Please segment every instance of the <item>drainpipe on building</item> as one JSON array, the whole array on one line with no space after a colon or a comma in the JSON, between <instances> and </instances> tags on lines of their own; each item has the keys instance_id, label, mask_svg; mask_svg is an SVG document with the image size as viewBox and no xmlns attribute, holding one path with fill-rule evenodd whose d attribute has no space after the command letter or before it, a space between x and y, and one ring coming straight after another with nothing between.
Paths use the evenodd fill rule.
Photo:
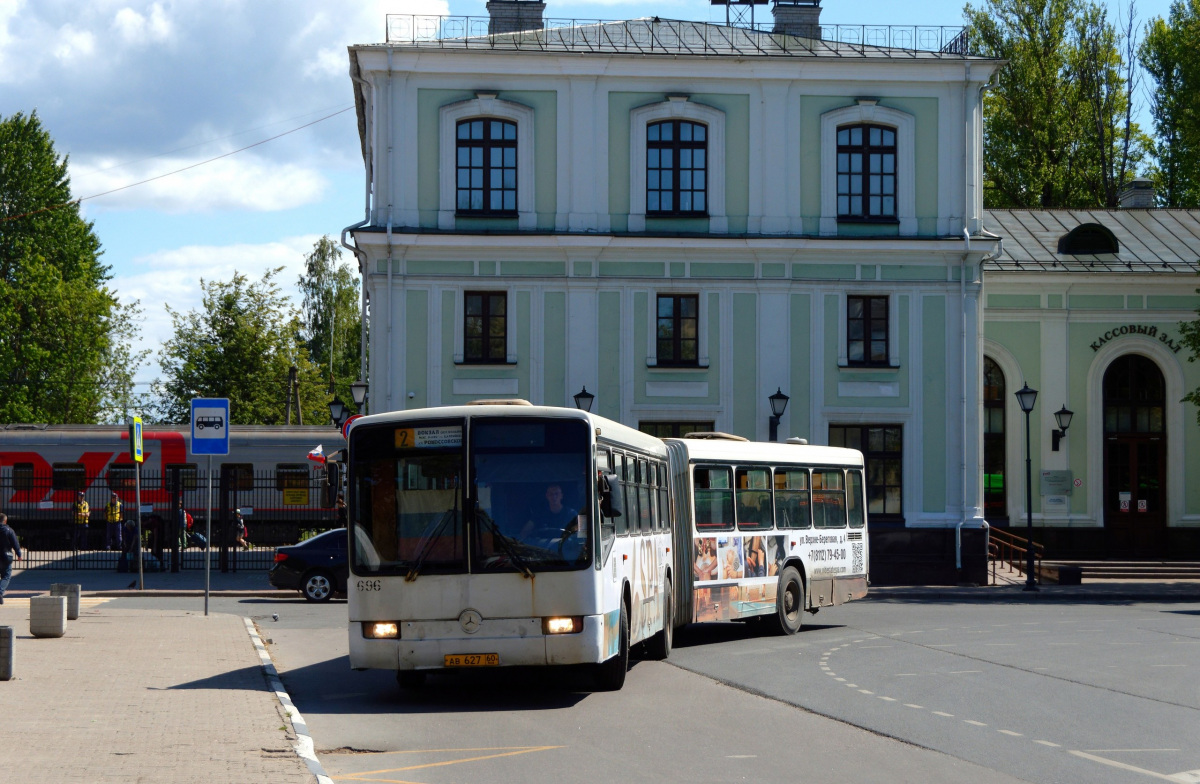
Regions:
<instances>
[{"instance_id":1,"label":"drainpipe on building","mask_svg":"<svg viewBox=\"0 0 1200 784\"><path fill-rule=\"evenodd\" d=\"M367 140L367 147L364 153L365 182L364 189L364 219L344 228L340 235L340 244L356 257L362 281L360 329L360 379L367 380L367 363L366 340L367 318L367 260L365 251L349 243L347 234L352 231L370 223L373 149L371 142L371 128L364 135ZM372 89L370 83L351 70L350 79L363 88L365 101L371 101ZM371 117L373 113L368 106L367 116Z\"/></svg>"},{"instance_id":2,"label":"drainpipe on building","mask_svg":"<svg viewBox=\"0 0 1200 784\"><path fill-rule=\"evenodd\" d=\"M392 194L394 190L392 183L392 152L393 114L394 102L392 93L393 47L388 47L387 103L388 109L387 127L388 131L386 162L386 170L388 174L388 210L386 231L387 253L388 317L385 351L391 352L393 329L394 296L393 291L393 256L392 233L393 226L392 205ZM386 374L385 397L386 412L393 410L393 375L390 365Z\"/></svg>"}]
</instances>

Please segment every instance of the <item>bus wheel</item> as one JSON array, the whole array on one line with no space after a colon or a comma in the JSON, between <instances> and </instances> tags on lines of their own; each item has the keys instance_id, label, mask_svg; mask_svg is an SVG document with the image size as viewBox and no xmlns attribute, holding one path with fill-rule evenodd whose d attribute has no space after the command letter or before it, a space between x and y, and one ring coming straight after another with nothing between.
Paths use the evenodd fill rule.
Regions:
<instances>
[{"instance_id":1,"label":"bus wheel","mask_svg":"<svg viewBox=\"0 0 1200 784\"><path fill-rule=\"evenodd\" d=\"M619 650L615 656L606 661L596 665L596 683L600 691L617 691L623 687L628 667L630 644L630 634L628 610L624 602L622 602L619 619Z\"/></svg>"},{"instance_id":2,"label":"bus wheel","mask_svg":"<svg viewBox=\"0 0 1200 784\"><path fill-rule=\"evenodd\" d=\"M776 624L779 633L785 635L791 635L800 631L802 625L803 603L803 583L798 570L790 566L785 568L781 574L777 595Z\"/></svg>"},{"instance_id":3,"label":"bus wheel","mask_svg":"<svg viewBox=\"0 0 1200 784\"><path fill-rule=\"evenodd\" d=\"M398 684L401 689L412 690L422 688L425 684L427 675L424 671L410 670L398 670L396 674L396 679Z\"/></svg>"},{"instance_id":4,"label":"bus wheel","mask_svg":"<svg viewBox=\"0 0 1200 784\"><path fill-rule=\"evenodd\" d=\"M663 629L652 637L645 645L650 658L657 660L666 660L671 653L673 642L673 602L671 581L667 579L664 584L663 621Z\"/></svg>"}]
</instances>

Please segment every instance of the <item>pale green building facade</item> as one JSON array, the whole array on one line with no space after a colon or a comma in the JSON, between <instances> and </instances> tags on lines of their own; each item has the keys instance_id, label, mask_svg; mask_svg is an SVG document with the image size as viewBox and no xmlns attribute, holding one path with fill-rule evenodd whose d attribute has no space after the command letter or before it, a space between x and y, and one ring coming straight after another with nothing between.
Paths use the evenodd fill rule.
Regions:
<instances>
[{"instance_id":1,"label":"pale green building facade","mask_svg":"<svg viewBox=\"0 0 1200 784\"><path fill-rule=\"evenodd\" d=\"M777 424L777 437L856 446L867 454L873 578L894 579L917 563L928 579L956 579L963 564L956 537L967 531L971 559L981 558L984 523L984 360L990 350L1016 379L1030 367L1043 368L1041 327L1060 316L1040 293L1036 308L1023 278L993 284L983 268L1003 253L997 234L987 233L981 195L981 92L1001 63L962 55L954 44L931 50L846 45L810 37L656 19L542 30L539 11L529 30L491 36L441 21L431 29L412 17L389 17L389 42L349 48L367 181L364 218L343 235L360 260L370 319L370 411L459 404L481 398L514 397L565 407L586 387L599 414L662 436L714 429L765 441L772 431L770 396L779 390L790 398ZM1010 463L1020 451L1009 427L1006 499L1017 477ZM1083 440L1072 425L1069 448Z\"/></svg>"}]
</instances>

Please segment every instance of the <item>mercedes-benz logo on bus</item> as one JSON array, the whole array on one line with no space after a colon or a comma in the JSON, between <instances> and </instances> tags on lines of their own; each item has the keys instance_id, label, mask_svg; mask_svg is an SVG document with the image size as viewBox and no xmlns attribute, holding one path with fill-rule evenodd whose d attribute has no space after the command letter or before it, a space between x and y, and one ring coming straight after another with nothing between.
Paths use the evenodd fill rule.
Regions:
<instances>
[{"instance_id":1,"label":"mercedes-benz logo on bus","mask_svg":"<svg viewBox=\"0 0 1200 784\"><path fill-rule=\"evenodd\" d=\"M462 612L458 619L463 630L468 634L472 634L476 632L480 629L482 621L482 616L478 611L471 609L467 609Z\"/></svg>"}]
</instances>

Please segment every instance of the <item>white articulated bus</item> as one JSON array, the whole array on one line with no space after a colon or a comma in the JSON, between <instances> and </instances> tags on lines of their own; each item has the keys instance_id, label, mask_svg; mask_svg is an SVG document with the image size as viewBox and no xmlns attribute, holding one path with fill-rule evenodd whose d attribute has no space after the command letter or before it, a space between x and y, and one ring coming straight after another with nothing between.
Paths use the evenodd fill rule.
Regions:
<instances>
[{"instance_id":1,"label":"white articulated bus","mask_svg":"<svg viewBox=\"0 0 1200 784\"><path fill-rule=\"evenodd\" d=\"M673 491L676 551L684 558L678 568L677 623L758 619L769 621L783 634L794 634L802 626L802 613L864 597L867 592L867 538L862 454L856 450L792 443L760 443L721 434L703 434L710 437L667 440Z\"/></svg>"},{"instance_id":2,"label":"white articulated bus","mask_svg":"<svg viewBox=\"0 0 1200 784\"><path fill-rule=\"evenodd\" d=\"M642 643L654 659L669 656L674 627L693 621L748 618L775 612L787 633L800 629L799 612L866 594L861 455L851 450L683 439L666 442L601 417L573 409L532 406L519 401L484 401L479 404L374 415L357 420L350 431L347 456L350 517L349 640L351 667L394 669L401 686L417 686L428 671L477 666L594 665L599 688L618 689L623 685L631 645ZM753 500L741 487L766 494L767 510L752 521L742 507ZM709 538L714 556L736 570L706 573Z\"/></svg>"}]
</instances>

